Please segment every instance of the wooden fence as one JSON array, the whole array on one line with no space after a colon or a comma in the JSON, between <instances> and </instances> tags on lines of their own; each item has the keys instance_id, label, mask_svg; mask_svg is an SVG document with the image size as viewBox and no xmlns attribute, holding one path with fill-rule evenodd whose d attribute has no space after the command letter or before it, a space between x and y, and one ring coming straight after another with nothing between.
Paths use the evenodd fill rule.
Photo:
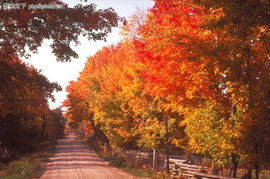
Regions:
<instances>
[{"instance_id":1,"label":"wooden fence","mask_svg":"<svg viewBox=\"0 0 270 179\"><path fill-rule=\"evenodd\" d=\"M195 178L202 179L200 178L221 179L233 179L233 178L210 174L212 169L208 166L203 166L203 163L200 162L200 158L194 156L190 157L183 156L179 155L170 155L169 160L170 173L173 179L174 178ZM155 150L154 151L150 153L146 152L142 152L134 150L128 150L126 151L118 149L116 152L120 156L128 158L142 165L150 165L152 166L154 171L164 171L165 169L166 163L165 156L160 154L157 154ZM195 164L193 163L201 163L201 165Z\"/></svg>"}]
</instances>

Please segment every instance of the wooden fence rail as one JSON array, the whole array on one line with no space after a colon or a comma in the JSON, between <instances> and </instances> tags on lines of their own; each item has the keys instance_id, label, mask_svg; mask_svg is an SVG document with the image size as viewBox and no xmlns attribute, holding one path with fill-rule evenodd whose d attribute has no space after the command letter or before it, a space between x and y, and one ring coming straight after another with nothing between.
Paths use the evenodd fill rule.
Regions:
<instances>
[{"instance_id":1,"label":"wooden fence rail","mask_svg":"<svg viewBox=\"0 0 270 179\"><path fill-rule=\"evenodd\" d=\"M172 178L181 178L185 177L186 178L195 178L200 179L204 178L215 179L233 179L233 178L210 174L211 172L211 168L205 166L192 164L192 160L188 159L184 156L178 155L170 155L169 159L169 163L170 171ZM164 171L165 169L165 165L166 161L164 155L157 155L155 151L152 152L154 153L135 151L137 150L128 150L126 151L118 149L116 152L117 154L125 157L135 161L140 164L145 164L152 165L154 170L157 171Z\"/></svg>"}]
</instances>

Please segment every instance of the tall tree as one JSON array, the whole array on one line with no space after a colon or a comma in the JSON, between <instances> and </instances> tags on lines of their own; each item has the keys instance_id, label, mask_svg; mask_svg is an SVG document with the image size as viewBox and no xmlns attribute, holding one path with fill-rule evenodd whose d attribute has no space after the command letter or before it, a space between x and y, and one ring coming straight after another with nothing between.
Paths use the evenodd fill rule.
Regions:
<instances>
[{"instance_id":1,"label":"tall tree","mask_svg":"<svg viewBox=\"0 0 270 179\"><path fill-rule=\"evenodd\" d=\"M40 72L30 66L28 66L18 59L15 59L7 61L0 60L0 77L1 82L0 91L0 139L1 147L5 147L12 151L26 152L30 149L33 142L35 142L45 135L45 126L48 119L47 117L50 112L48 105L48 99L54 100L52 92L61 90L61 88L58 84L49 82L47 78L40 74Z\"/></svg>"},{"instance_id":2,"label":"tall tree","mask_svg":"<svg viewBox=\"0 0 270 179\"><path fill-rule=\"evenodd\" d=\"M237 14L231 13L237 11L239 2L227 4L223 1L216 3L213 1L200 1L203 2L212 2L212 6L204 7L191 1L179 1L173 0L169 1L157 0L147 19L146 24L139 29L141 37L136 43L141 61L145 64L148 70L144 75L148 82L145 88L147 92L153 96L160 96L166 98L167 105L167 109L176 111L185 114L196 113L196 108L199 109L210 100L221 101L226 105L228 110L230 105L235 110L230 110L233 116L240 114L240 118L229 118L235 122L240 121L239 135L241 136L242 151L245 155L246 159L250 161L250 168L255 167L258 175L259 164L266 146L267 137L269 132L268 128L261 129L262 126L269 126L267 118L265 115L269 104L262 99L268 99L269 62L269 31L268 20L264 21L268 16L267 9L262 7L268 3L267 1L262 2L248 1L239 7L251 7L245 12L245 8L243 8ZM255 17L259 17L259 21L255 23ZM253 8L258 8L253 12Z\"/></svg>"},{"instance_id":3,"label":"tall tree","mask_svg":"<svg viewBox=\"0 0 270 179\"><path fill-rule=\"evenodd\" d=\"M73 8L68 8L66 4L61 1L55 0L30 0L25 3L25 8L21 7L20 9L1 10L0 13L1 18L0 21L0 55L5 58L10 59L15 55L19 55L27 57L29 54L26 50L26 48L33 52L37 52L38 48L42 43L44 39L51 39L52 41L51 47L53 52L59 61L70 61L71 58L78 57L77 53L70 47L71 43L79 44L78 38L80 35L87 36L89 40L105 40L106 35L110 32L112 28L117 26L121 18L118 16L112 8L101 10L96 9L96 5L92 3L86 6L78 5ZM59 9L31 9L29 5L39 5L37 4L59 6ZM1 5L5 6L5 3L15 3L11 0L2 0ZM15 1L18 3L22 3L26 1Z\"/></svg>"},{"instance_id":4,"label":"tall tree","mask_svg":"<svg viewBox=\"0 0 270 179\"><path fill-rule=\"evenodd\" d=\"M218 18L213 19L208 23L206 27L216 32L217 36L217 41L216 46L212 46L212 58L219 62L220 69L224 69L222 73L226 76L225 82L228 89L227 93L232 103L233 108L235 108L234 112L243 114L242 119L243 127L241 131L244 135L243 145L249 165L249 169L246 175L250 179L252 169L255 169L257 179L259 175L260 164L267 158L264 151L268 150L269 126L268 116L264 114L269 110L268 106L269 90L269 47L270 28L269 13L270 1L256 1L252 0L242 1L221 1L217 2L210 0L195 0L199 3L210 9L217 11L222 11L222 15Z\"/></svg>"}]
</instances>

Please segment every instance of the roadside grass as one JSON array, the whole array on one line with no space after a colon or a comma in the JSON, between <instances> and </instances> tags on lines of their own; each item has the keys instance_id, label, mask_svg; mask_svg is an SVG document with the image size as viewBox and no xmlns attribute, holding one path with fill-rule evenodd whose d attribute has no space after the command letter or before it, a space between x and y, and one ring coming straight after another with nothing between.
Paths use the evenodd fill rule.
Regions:
<instances>
[{"instance_id":1,"label":"roadside grass","mask_svg":"<svg viewBox=\"0 0 270 179\"><path fill-rule=\"evenodd\" d=\"M89 147L95 151L99 157L100 158L108 162L109 162L110 165L120 169L125 172L131 175L138 177L146 178L159 179L167 179L171 178L163 172L154 172L152 169L150 165L143 165L139 164L135 161L123 156L120 156L113 152L109 151L109 149L106 143L102 142L99 137L94 135L95 136L80 136L80 139L84 140L87 144L88 143Z\"/></svg>"},{"instance_id":2,"label":"roadside grass","mask_svg":"<svg viewBox=\"0 0 270 179\"><path fill-rule=\"evenodd\" d=\"M56 141L54 140L52 141L48 141L38 144L36 148L37 148L33 153L19 157L18 158L18 159L12 161L5 165L0 166L0 179L23 179L38 178L43 173L45 168L45 164L48 160L49 157L53 156L55 148Z\"/></svg>"},{"instance_id":3,"label":"roadside grass","mask_svg":"<svg viewBox=\"0 0 270 179\"><path fill-rule=\"evenodd\" d=\"M111 160L108 160L109 164L115 167L119 168L125 172L137 177L151 178L154 179L169 179L170 177L165 174L166 173L160 172L154 172L150 165L141 165L139 164L135 161L133 161L127 158L116 156L113 157L109 159Z\"/></svg>"},{"instance_id":4,"label":"roadside grass","mask_svg":"<svg viewBox=\"0 0 270 179\"><path fill-rule=\"evenodd\" d=\"M140 167L137 163L133 161L129 161L129 160L123 157L103 158L103 159L108 161L110 165L121 169L127 173L128 173L135 176L140 177L151 177L153 175L150 167L144 165Z\"/></svg>"},{"instance_id":5,"label":"roadside grass","mask_svg":"<svg viewBox=\"0 0 270 179\"><path fill-rule=\"evenodd\" d=\"M164 173L162 172L154 172L151 167L152 166L147 165L143 165L139 164L135 161L128 158L122 157L124 156L113 155L113 158L105 149L104 151L105 147L99 149L102 149L100 150L96 150L96 152L100 158L101 158L106 161L108 161L110 165L120 169L125 172L131 175L138 177L156 179L169 179L170 177Z\"/></svg>"},{"instance_id":6,"label":"roadside grass","mask_svg":"<svg viewBox=\"0 0 270 179\"><path fill-rule=\"evenodd\" d=\"M107 150L106 146L98 140L94 140L91 142L92 141L86 138L88 137L82 138L84 140L89 144L90 148L94 150L97 154L98 156L104 160L109 162L110 165L120 169L127 173L128 173L134 176L147 178L156 179L170 179L171 177L167 175L163 172L154 172L150 166L143 165L139 165L136 161L133 161L128 158L121 156L117 155L113 155L113 158L111 155ZM270 179L270 172L269 167L268 169L262 170L260 173L260 179ZM240 169L238 169L238 173L237 178L242 178L244 171ZM252 177L255 178L254 176ZM253 174L254 175L254 171Z\"/></svg>"}]
</instances>

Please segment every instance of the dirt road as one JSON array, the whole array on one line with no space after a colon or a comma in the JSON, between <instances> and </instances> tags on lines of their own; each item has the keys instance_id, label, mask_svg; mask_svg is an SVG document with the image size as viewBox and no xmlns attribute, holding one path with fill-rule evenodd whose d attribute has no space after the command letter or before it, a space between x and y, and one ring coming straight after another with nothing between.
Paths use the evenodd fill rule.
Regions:
<instances>
[{"instance_id":1,"label":"dirt road","mask_svg":"<svg viewBox=\"0 0 270 179\"><path fill-rule=\"evenodd\" d=\"M64 139L60 139L56 147L56 154L51 159L50 157L50 161L47 165L45 173L41 177L40 179L136 179L137 177L130 176L119 169L109 166L108 163L99 159L95 152L91 151L87 145L83 142L78 140L75 133L69 133Z\"/></svg>"}]
</instances>

